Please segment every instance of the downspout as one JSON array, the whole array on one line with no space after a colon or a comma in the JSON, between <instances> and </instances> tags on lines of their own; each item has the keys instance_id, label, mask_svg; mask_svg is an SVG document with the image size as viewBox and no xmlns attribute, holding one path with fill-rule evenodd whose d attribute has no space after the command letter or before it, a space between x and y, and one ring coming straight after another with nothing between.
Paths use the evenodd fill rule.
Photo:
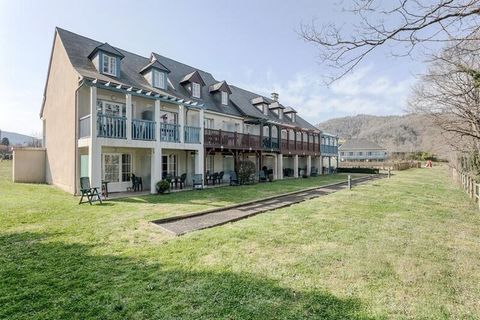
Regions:
<instances>
[{"instance_id":1,"label":"downspout","mask_svg":"<svg viewBox=\"0 0 480 320\"><path fill-rule=\"evenodd\" d=\"M77 191L78 189L78 173L79 169L78 164L78 154L79 156L78 147L78 138L79 134L78 129L78 121L79 123L78 114L78 92L80 88L84 85L85 81L83 77L81 77L81 80L79 85L75 91L75 141L74 146L75 144L75 149L74 166L75 170L74 177L74 195L78 195Z\"/></svg>"}]
</instances>

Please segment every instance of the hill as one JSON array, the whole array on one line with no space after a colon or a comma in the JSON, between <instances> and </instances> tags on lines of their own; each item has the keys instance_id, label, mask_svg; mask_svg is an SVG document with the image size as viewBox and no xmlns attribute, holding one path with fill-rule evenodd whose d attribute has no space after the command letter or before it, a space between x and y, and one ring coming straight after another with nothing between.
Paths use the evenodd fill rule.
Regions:
<instances>
[{"instance_id":1,"label":"hill","mask_svg":"<svg viewBox=\"0 0 480 320\"><path fill-rule=\"evenodd\" d=\"M26 135L15 133L14 132L0 131L0 140L5 137L9 139L10 145L23 145L21 146L27 145L32 143L36 138Z\"/></svg>"},{"instance_id":2,"label":"hill","mask_svg":"<svg viewBox=\"0 0 480 320\"><path fill-rule=\"evenodd\" d=\"M324 131L338 135L342 139L362 138L375 142L384 147L390 152L401 152L424 151L430 152L438 155L442 157L447 157L450 149L439 129L433 125L429 119L423 115L410 114L401 116L383 116L361 115L338 118L332 119L318 124L317 127Z\"/></svg>"}]
</instances>

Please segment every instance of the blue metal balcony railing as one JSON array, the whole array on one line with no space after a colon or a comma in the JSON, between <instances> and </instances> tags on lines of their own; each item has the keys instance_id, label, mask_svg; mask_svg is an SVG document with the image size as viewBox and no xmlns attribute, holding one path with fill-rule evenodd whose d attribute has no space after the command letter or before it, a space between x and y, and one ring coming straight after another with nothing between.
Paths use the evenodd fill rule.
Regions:
<instances>
[{"instance_id":1,"label":"blue metal balcony railing","mask_svg":"<svg viewBox=\"0 0 480 320\"><path fill-rule=\"evenodd\" d=\"M156 124L154 121L142 120L135 119L133 120L132 121L132 139L137 140L142 140L151 141L155 140L155 130Z\"/></svg>"},{"instance_id":2,"label":"blue metal balcony railing","mask_svg":"<svg viewBox=\"0 0 480 320\"><path fill-rule=\"evenodd\" d=\"M321 148L321 154L333 154L337 155L338 153L338 146L324 145L322 143Z\"/></svg>"},{"instance_id":3,"label":"blue metal balcony railing","mask_svg":"<svg viewBox=\"0 0 480 320\"><path fill-rule=\"evenodd\" d=\"M184 142L187 143L200 143L200 129L199 127L185 126L184 129Z\"/></svg>"},{"instance_id":4,"label":"blue metal balcony railing","mask_svg":"<svg viewBox=\"0 0 480 320\"><path fill-rule=\"evenodd\" d=\"M177 124L160 123L160 139L161 141L170 142L178 142L180 141L179 136L179 127L181 127Z\"/></svg>"},{"instance_id":5,"label":"blue metal balcony railing","mask_svg":"<svg viewBox=\"0 0 480 320\"><path fill-rule=\"evenodd\" d=\"M113 138L122 139L126 139L126 118L122 117L107 115L99 114L97 120L97 133L98 137Z\"/></svg>"}]
</instances>

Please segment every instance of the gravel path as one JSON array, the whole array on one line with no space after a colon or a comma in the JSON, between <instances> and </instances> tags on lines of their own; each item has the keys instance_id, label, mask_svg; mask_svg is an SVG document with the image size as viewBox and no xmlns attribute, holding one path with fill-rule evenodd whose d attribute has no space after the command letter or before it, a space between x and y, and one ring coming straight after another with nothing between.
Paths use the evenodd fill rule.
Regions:
<instances>
[{"instance_id":1,"label":"gravel path","mask_svg":"<svg viewBox=\"0 0 480 320\"><path fill-rule=\"evenodd\" d=\"M341 182L316 188L312 188L289 193L232 206L180 216L173 217L152 221L154 223L171 233L178 236L190 232L221 225L249 217L264 212L292 205L303 201L332 193L348 187L347 182ZM355 179L352 179L352 185L363 183L376 179L383 178L383 175L375 175L373 176L368 176Z\"/></svg>"}]
</instances>

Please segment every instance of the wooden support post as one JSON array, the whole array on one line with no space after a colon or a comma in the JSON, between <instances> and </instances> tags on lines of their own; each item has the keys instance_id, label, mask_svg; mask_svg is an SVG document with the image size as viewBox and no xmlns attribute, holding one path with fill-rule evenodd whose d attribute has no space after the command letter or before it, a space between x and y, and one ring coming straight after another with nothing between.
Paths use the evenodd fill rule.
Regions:
<instances>
[{"instance_id":1,"label":"wooden support post","mask_svg":"<svg viewBox=\"0 0 480 320\"><path fill-rule=\"evenodd\" d=\"M351 175L348 175L348 187L350 191L352 187L351 182Z\"/></svg>"}]
</instances>

